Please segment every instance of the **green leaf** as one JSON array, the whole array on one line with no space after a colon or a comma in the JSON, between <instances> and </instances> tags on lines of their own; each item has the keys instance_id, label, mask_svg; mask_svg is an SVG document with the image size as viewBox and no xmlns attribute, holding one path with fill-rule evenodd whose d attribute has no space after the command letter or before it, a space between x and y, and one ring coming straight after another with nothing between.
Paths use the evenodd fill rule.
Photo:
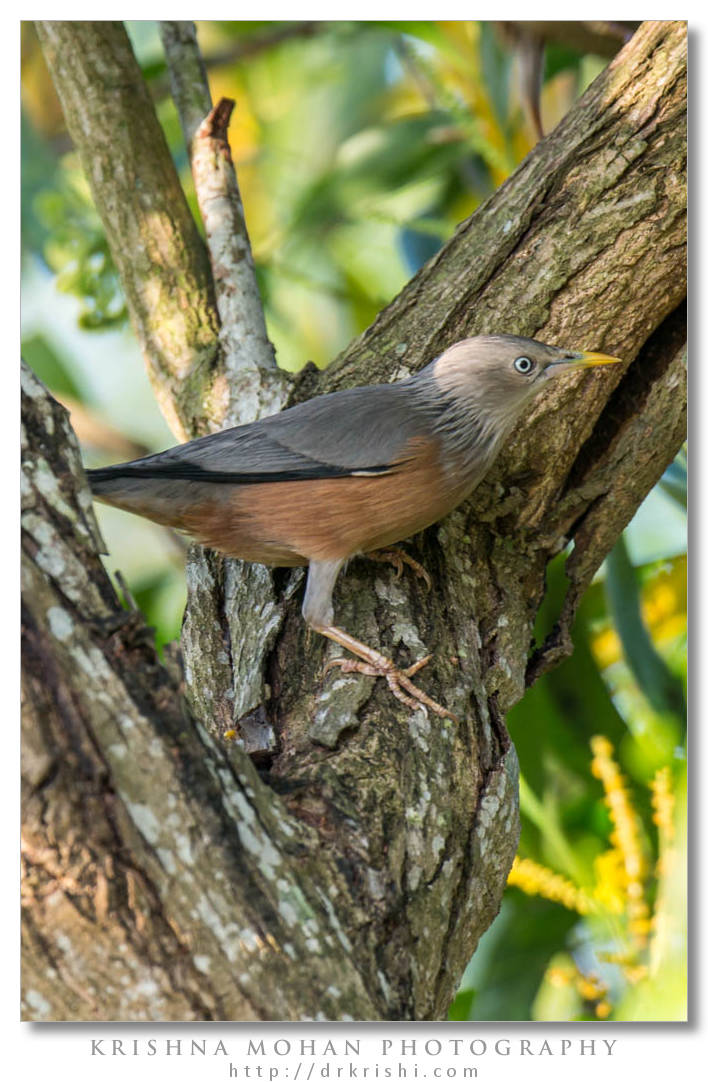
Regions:
<instances>
[{"instance_id":1,"label":"green leaf","mask_svg":"<svg viewBox=\"0 0 708 1082\"><path fill-rule=\"evenodd\" d=\"M398 20L381 20L381 22L367 24L374 27L384 27L417 39L432 47L451 60L465 61L467 58L454 39L445 33L440 24L433 21Z\"/></svg>"},{"instance_id":2,"label":"green leaf","mask_svg":"<svg viewBox=\"0 0 708 1082\"><path fill-rule=\"evenodd\" d=\"M57 169L57 161L47 142L33 127L22 109L21 116L21 232L23 252L31 251L41 254L47 235L46 225L36 213L34 202L36 195L52 181Z\"/></svg>"},{"instance_id":3,"label":"green leaf","mask_svg":"<svg viewBox=\"0 0 708 1082\"><path fill-rule=\"evenodd\" d=\"M612 700L610 693L599 671L591 649L592 623L606 614L602 589L591 587L582 600L572 631L574 651L570 657L526 691L523 699L509 712L508 727L518 753L522 772L531 789L544 802L552 798L562 805L562 823L582 822L589 813L596 789L588 784L588 751L590 738L600 731L617 744L626 731L626 727ZM566 556L562 553L548 566L546 595L537 619L534 636L537 643L542 643L551 631L560 612L567 583L564 569Z\"/></svg>"}]
</instances>

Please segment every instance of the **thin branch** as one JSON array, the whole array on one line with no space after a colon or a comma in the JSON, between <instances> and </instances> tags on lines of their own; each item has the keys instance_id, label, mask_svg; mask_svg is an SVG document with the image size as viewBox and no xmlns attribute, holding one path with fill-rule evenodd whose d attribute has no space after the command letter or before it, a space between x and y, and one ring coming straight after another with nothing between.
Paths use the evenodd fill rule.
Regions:
<instances>
[{"instance_id":1,"label":"thin branch","mask_svg":"<svg viewBox=\"0 0 708 1082\"><path fill-rule=\"evenodd\" d=\"M496 24L501 28L536 38L544 43L548 41L572 48L584 53L591 53L609 58L615 55L629 40L640 24L636 22L585 21L525 21L521 22L507 22Z\"/></svg>"},{"instance_id":2,"label":"thin branch","mask_svg":"<svg viewBox=\"0 0 708 1082\"><path fill-rule=\"evenodd\" d=\"M208 88L206 72L211 69L236 64L291 39L310 37L332 27L330 22L305 22L277 24L264 30L236 40L230 47L221 49L202 57L197 48L198 57L194 57L194 43L196 39L196 23L189 21L157 22L166 56L170 89L182 120L199 101L200 83ZM151 91L157 100L167 93L167 80L161 71L150 80ZM198 114L193 119L191 130L185 133L185 140L188 145L198 125L211 107L211 96ZM190 84L194 95L192 102L188 96L183 110L178 101ZM174 86L174 72L183 72L179 89Z\"/></svg>"},{"instance_id":3,"label":"thin branch","mask_svg":"<svg viewBox=\"0 0 708 1082\"><path fill-rule=\"evenodd\" d=\"M639 23L599 22L527 22L500 22L496 24L503 41L515 50L519 61L521 98L526 113L538 139L543 139L544 133L541 112L541 94L543 78L545 43L550 42L607 57L613 57L631 37Z\"/></svg>"},{"instance_id":4,"label":"thin branch","mask_svg":"<svg viewBox=\"0 0 708 1082\"><path fill-rule=\"evenodd\" d=\"M235 103L223 98L202 122L192 141L192 168L199 205L204 223L215 283L218 309L222 324L221 338L232 399L228 417L231 424L244 423L283 407L287 394L287 378L275 365L274 350L268 338L265 321L236 173L231 156L227 135L228 122Z\"/></svg>"},{"instance_id":5,"label":"thin branch","mask_svg":"<svg viewBox=\"0 0 708 1082\"><path fill-rule=\"evenodd\" d=\"M212 104L205 65L197 43L195 23L191 21L160 21L158 25L167 63L171 94L178 112L186 146L190 148L195 132L211 108Z\"/></svg>"},{"instance_id":6,"label":"thin branch","mask_svg":"<svg viewBox=\"0 0 708 1082\"><path fill-rule=\"evenodd\" d=\"M194 23L162 22L160 29L169 67L171 85L189 152L196 193L205 229L215 286L217 306L221 323L220 339L225 363L225 376L221 414L223 426L245 423L282 408L286 398L287 377L276 368L273 348L268 338L264 316L236 173L226 133L234 102L223 98L213 109L204 65L198 47Z\"/></svg>"}]
</instances>

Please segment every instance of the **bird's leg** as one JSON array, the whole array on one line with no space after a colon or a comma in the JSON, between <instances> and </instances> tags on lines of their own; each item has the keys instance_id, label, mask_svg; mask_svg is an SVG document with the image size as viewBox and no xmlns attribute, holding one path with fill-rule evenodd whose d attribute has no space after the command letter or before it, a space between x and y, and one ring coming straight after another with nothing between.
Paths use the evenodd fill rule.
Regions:
<instances>
[{"instance_id":1,"label":"bird's leg","mask_svg":"<svg viewBox=\"0 0 708 1082\"><path fill-rule=\"evenodd\" d=\"M428 591L432 588L432 581L429 574L422 565L406 552L397 546L366 553L366 558L379 562L391 563L396 570L396 578L400 578L404 564L408 565L418 577L422 578Z\"/></svg>"},{"instance_id":2,"label":"bird's leg","mask_svg":"<svg viewBox=\"0 0 708 1082\"><path fill-rule=\"evenodd\" d=\"M331 659L325 667L325 671L334 666L341 668L343 672L355 672L374 677L384 677L390 689L397 699L415 710L422 703L441 717L448 717L456 721L455 715L436 702L413 684L410 678L430 661L432 655L428 655L405 669L399 669L392 660L373 648L368 646L342 629L333 625L318 626L315 630L352 652L359 660L340 658Z\"/></svg>"},{"instance_id":3,"label":"bird's leg","mask_svg":"<svg viewBox=\"0 0 708 1082\"><path fill-rule=\"evenodd\" d=\"M331 659L326 668L336 666L347 672L356 672L375 677L384 677L395 697L414 710L422 703L440 716L457 720L454 715L432 699L414 685L410 678L431 660L429 655L403 670L397 668L393 661L378 651L361 642L333 623L332 591L344 559L335 559L323 561L310 561L303 608L303 615L309 627L342 646L355 655L359 660L341 658Z\"/></svg>"}]
</instances>

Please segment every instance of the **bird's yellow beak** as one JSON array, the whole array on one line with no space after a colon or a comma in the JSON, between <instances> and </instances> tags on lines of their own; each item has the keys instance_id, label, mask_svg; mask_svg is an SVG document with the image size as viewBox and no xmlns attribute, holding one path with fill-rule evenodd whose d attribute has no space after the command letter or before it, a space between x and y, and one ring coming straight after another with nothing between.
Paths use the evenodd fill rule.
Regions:
<instances>
[{"instance_id":1,"label":"bird's yellow beak","mask_svg":"<svg viewBox=\"0 0 708 1082\"><path fill-rule=\"evenodd\" d=\"M584 367L623 363L621 359L613 356L606 355L602 353L581 351L569 354L567 358L555 363L576 367Z\"/></svg>"}]
</instances>

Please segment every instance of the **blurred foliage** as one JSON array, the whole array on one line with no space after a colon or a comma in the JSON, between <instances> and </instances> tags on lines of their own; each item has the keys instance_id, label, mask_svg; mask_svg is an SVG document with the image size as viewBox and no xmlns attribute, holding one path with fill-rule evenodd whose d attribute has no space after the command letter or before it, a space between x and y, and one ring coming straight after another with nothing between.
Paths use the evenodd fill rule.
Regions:
<instances>
[{"instance_id":1,"label":"blurred foliage","mask_svg":"<svg viewBox=\"0 0 708 1082\"><path fill-rule=\"evenodd\" d=\"M39 195L45 191L53 189L57 182L59 164L46 141L28 120L26 112L23 108L21 115L21 180L22 190L21 213L21 239L23 260L27 253L42 251L47 238L48 232L46 225L37 214L35 201Z\"/></svg>"},{"instance_id":2,"label":"blurred foliage","mask_svg":"<svg viewBox=\"0 0 708 1082\"><path fill-rule=\"evenodd\" d=\"M460 994L470 1006L461 1017L477 1020L679 1020L686 1015L685 714L687 591L685 554L632 570L623 541L618 546L623 565L622 604L633 612L632 620L613 621L619 604L609 558L604 581L596 581L584 596L573 631L575 650L571 658L534 685L507 719L521 764L521 842L500 915L483 938L463 980ZM549 632L562 600L564 555L549 567L548 594L535 629L539 639ZM662 689L668 676L672 691L666 700L655 695L658 670ZM647 650L641 667L629 660Z\"/></svg>"},{"instance_id":3,"label":"blurred foliage","mask_svg":"<svg viewBox=\"0 0 708 1082\"><path fill-rule=\"evenodd\" d=\"M680 718L685 714L686 706L681 680L674 674L653 645L651 634L641 611L638 585L624 539L620 538L607 558L605 587L609 612L622 645L622 650L637 686L658 714ZM667 583L658 593L651 610L660 618L666 608L672 612L675 594Z\"/></svg>"},{"instance_id":4,"label":"blurred foliage","mask_svg":"<svg viewBox=\"0 0 708 1082\"><path fill-rule=\"evenodd\" d=\"M119 278L108 245L101 221L93 205L88 185L74 155L67 155L59 171L55 187L42 189L33 200L36 219L45 232L43 252L46 263L56 273L56 287L81 299L81 306L78 321L81 328L86 330L103 329L122 324L126 318L126 310Z\"/></svg>"},{"instance_id":5,"label":"blurred foliage","mask_svg":"<svg viewBox=\"0 0 708 1082\"><path fill-rule=\"evenodd\" d=\"M493 23L408 21L295 23L205 21L197 25L214 101L225 95L237 101L229 132L271 337L281 366L296 370L309 360L324 366L366 326L465 218L500 185L536 142L520 92L519 61ZM519 856L499 917L480 942L449 1015L453 1020L664 1019L683 1017L685 994L685 800L686 558L659 510L641 518L657 559L638 561L630 530L583 599L574 629L575 653L534 686L512 712L508 722L521 764L522 835ZM74 305L81 332L91 330L100 348L81 349L82 338L58 340L53 300L43 323L35 314L23 336L23 352L51 390L105 416L115 416L116 394L128 400L136 384L126 355L136 344L108 332L126 323L122 294L99 218L65 131L60 108L30 23L22 24L22 261L36 290L39 266ZM107 567L121 570L161 645L177 636L184 600L183 553L172 535L143 520L99 506L99 521L112 554ZM192 182L155 22L140 21L127 26L191 206L198 219ZM607 61L557 44L547 46L540 107L548 131ZM535 627L538 642L550 631L563 602L565 555L549 567L547 596ZM686 461L681 454L660 484L682 512L686 504ZM158 427L135 421L130 436L153 447ZM88 452L100 463L111 453L109 439Z\"/></svg>"},{"instance_id":6,"label":"blurred foliage","mask_svg":"<svg viewBox=\"0 0 708 1082\"><path fill-rule=\"evenodd\" d=\"M280 364L294 370L310 359L323 366L398 293L409 276L451 235L456 225L499 185L534 144L515 81L513 55L501 45L492 23L395 22L357 23L344 21L329 24L199 23L198 28L214 100L223 95L237 99L230 136L269 326ZM63 134L54 92L29 23L23 26L24 209L26 246L42 255L65 290L82 299L81 321L88 330L114 325L126 318L119 283L83 177ZM196 210L193 188L155 23L135 22L129 30L192 207ZM554 46L543 96L544 113L557 120L583 86L585 59L567 49L561 62Z\"/></svg>"}]
</instances>

